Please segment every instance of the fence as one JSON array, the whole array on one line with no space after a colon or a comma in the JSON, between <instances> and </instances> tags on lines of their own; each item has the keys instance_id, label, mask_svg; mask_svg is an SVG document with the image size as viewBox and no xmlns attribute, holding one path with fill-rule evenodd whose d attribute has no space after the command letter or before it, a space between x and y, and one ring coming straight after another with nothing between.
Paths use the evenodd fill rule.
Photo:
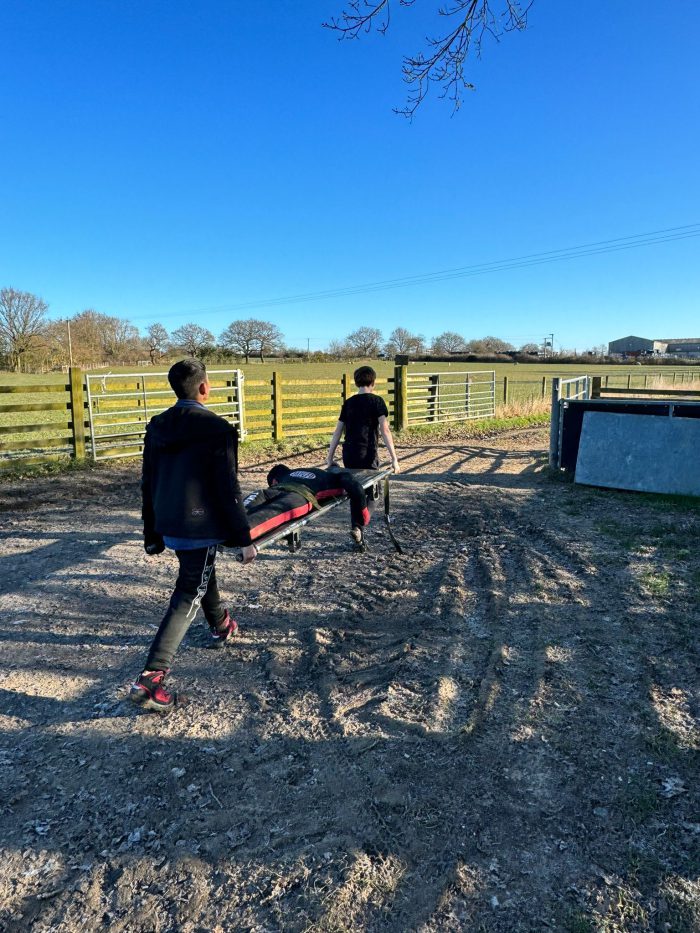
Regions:
<instances>
[{"instance_id":1,"label":"fence","mask_svg":"<svg viewBox=\"0 0 700 933\"><path fill-rule=\"evenodd\" d=\"M590 395L590 377L585 375L564 379L556 377L552 380L552 401L550 427L549 463L551 467L560 467L562 430L563 423L562 410L571 399L588 399Z\"/></svg>"},{"instance_id":2,"label":"fence","mask_svg":"<svg viewBox=\"0 0 700 933\"><path fill-rule=\"evenodd\" d=\"M403 403L395 423L400 428L418 424L441 423L491 417L495 416L496 398L496 388L495 371L450 372L410 374L407 366L399 366L397 370L399 393Z\"/></svg>"},{"instance_id":3,"label":"fence","mask_svg":"<svg viewBox=\"0 0 700 933\"><path fill-rule=\"evenodd\" d=\"M331 434L337 422L342 404L355 390L352 374L346 373L339 377L324 379L289 379L276 370L270 379L263 380L247 379L245 384L246 440L279 440ZM394 388L394 377L376 379L377 390L387 401L391 420L395 421Z\"/></svg>"},{"instance_id":4,"label":"fence","mask_svg":"<svg viewBox=\"0 0 700 933\"><path fill-rule=\"evenodd\" d=\"M55 385L20 384L0 386L0 449L3 465L20 460L26 464L62 459L68 454L79 460L85 457L85 430L88 424L85 420L85 407L82 374L79 370L71 370L68 382Z\"/></svg>"},{"instance_id":5,"label":"fence","mask_svg":"<svg viewBox=\"0 0 700 933\"><path fill-rule=\"evenodd\" d=\"M105 460L137 455L143 448L143 441L148 420L173 404L173 393L167 381L167 373L142 373L131 375L86 375L86 390L91 451L94 460ZM240 370L208 370L211 387L211 397L207 404L215 412L238 426L240 433L244 436L243 409L243 378Z\"/></svg>"},{"instance_id":6,"label":"fence","mask_svg":"<svg viewBox=\"0 0 700 933\"><path fill-rule=\"evenodd\" d=\"M87 449L95 460L138 455L148 419L173 403L165 372L98 376L73 367L66 381L53 385L23 384L0 386L0 467L19 461L25 463L70 457L84 459ZM396 365L393 376L377 379L377 391L387 400L392 423L398 430L417 425L493 417L499 404L544 398L550 387L559 404L584 395L589 390L588 377L561 379L539 376L531 380L505 376L497 381L495 371L469 372L465 371L427 372ZM211 408L238 424L244 440L275 440L330 436L343 401L355 391L350 373L322 379L294 379L277 370L268 379L244 378L239 370L217 370L209 372L214 388ZM649 388L650 380L664 380L676 386L688 385L695 373L687 372L611 374L592 379L593 390L609 397L624 393L684 396L685 388ZM551 438L550 457L557 456L560 426L558 419Z\"/></svg>"}]
</instances>

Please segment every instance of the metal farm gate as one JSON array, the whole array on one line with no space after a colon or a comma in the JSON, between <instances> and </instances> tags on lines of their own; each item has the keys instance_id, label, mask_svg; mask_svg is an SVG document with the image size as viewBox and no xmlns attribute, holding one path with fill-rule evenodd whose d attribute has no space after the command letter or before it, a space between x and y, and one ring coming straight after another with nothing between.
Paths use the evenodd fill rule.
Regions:
<instances>
[{"instance_id":1,"label":"metal farm gate","mask_svg":"<svg viewBox=\"0 0 700 933\"><path fill-rule=\"evenodd\" d=\"M552 406L551 411L549 465L558 469L561 465L562 434L563 426L563 409L567 407L570 400L590 399L591 381L591 376L584 375L565 379L558 377L552 379Z\"/></svg>"},{"instance_id":2,"label":"metal farm gate","mask_svg":"<svg viewBox=\"0 0 700 933\"><path fill-rule=\"evenodd\" d=\"M172 406L176 400L167 380L167 373L87 375L86 381L91 449L94 461L134 456L142 451L146 426L151 417ZM238 426L239 436L244 437L243 375L240 370L209 370L208 374L211 384L211 399L206 406Z\"/></svg>"},{"instance_id":3,"label":"metal farm gate","mask_svg":"<svg viewBox=\"0 0 700 933\"><path fill-rule=\"evenodd\" d=\"M495 371L446 371L435 373L412 373L408 371L406 393L407 424L426 424L489 418L496 415L496 381Z\"/></svg>"}]
</instances>

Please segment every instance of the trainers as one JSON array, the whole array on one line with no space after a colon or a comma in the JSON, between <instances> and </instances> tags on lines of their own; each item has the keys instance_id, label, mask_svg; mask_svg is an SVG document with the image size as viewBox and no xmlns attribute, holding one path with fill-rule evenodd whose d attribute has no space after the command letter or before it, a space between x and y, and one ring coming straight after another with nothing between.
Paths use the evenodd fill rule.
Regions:
<instances>
[{"instance_id":1,"label":"trainers","mask_svg":"<svg viewBox=\"0 0 700 933\"><path fill-rule=\"evenodd\" d=\"M223 648L238 632L238 625L236 621L231 618L227 609L224 618L217 628L210 628L211 642L211 647L217 649Z\"/></svg>"},{"instance_id":2,"label":"trainers","mask_svg":"<svg viewBox=\"0 0 700 933\"><path fill-rule=\"evenodd\" d=\"M132 686L129 694L130 700L145 710L153 710L161 712L167 712L173 708L176 702L183 703L185 697L179 697L174 691L170 692L164 688L164 680L169 671L152 671L143 672Z\"/></svg>"},{"instance_id":3,"label":"trainers","mask_svg":"<svg viewBox=\"0 0 700 933\"><path fill-rule=\"evenodd\" d=\"M360 527L353 527L351 530L351 537L354 544L356 550L364 551L366 546L363 532Z\"/></svg>"}]
</instances>

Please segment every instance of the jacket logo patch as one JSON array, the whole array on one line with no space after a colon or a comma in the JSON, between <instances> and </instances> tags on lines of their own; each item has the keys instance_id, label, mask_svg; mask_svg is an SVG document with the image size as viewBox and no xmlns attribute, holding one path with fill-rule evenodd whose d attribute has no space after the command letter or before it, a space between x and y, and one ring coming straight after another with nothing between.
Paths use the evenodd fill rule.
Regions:
<instances>
[{"instance_id":1,"label":"jacket logo patch","mask_svg":"<svg viewBox=\"0 0 700 933\"><path fill-rule=\"evenodd\" d=\"M193 508L191 512L192 516L201 516L205 514L205 510L201 508Z\"/></svg>"},{"instance_id":2,"label":"jacket logo patch","mask_svg":"<svg viewBox=\"0 0 700 933\"><path fill-rule=\"evenodd\" d=\"M315 474L311 472L302 470L296 470L288 474L292 477L303 479L315 479Z\"/></svg>"}]
</instances>

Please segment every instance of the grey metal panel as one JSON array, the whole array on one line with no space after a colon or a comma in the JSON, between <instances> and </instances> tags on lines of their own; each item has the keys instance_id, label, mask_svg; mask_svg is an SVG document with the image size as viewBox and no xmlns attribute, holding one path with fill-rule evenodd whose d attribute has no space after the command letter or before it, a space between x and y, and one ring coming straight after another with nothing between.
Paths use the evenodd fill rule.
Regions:
<instances>
[{"instance_id":1,"label":"grey metal panel","mask_svg":"<svg viewBox=\"0 0 700 933\"><path fill-rule=\"evenodd\" d=\"M622 489L650 492L700 496L700 419L665 417L585 411L575 475L576 483Z\"/></svg>"}]
</instances>

